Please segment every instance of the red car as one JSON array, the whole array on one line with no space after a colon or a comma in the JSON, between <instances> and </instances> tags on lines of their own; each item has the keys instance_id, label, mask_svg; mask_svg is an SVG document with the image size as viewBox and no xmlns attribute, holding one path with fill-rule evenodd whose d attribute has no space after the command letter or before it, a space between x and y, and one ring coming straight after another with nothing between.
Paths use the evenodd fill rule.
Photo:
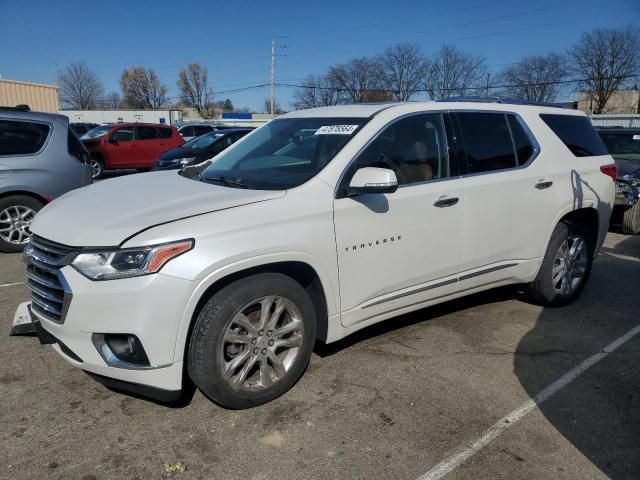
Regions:
<instances>
[{"instance_id":1,"label":"red car","mask_svg":"<svg viewBox=\"0 0 640 480\"><path fill-rule=\"evenodd\" d=\"M184 143L183 139L176 128L167 125L135 123L131 124L122 123L110 125L102 125L91 130L80 138L91 155L92 173L93 178L99 178L105 170L118 169L136 169L140 171L148 171L154 166L161 153Z\"/></svg>"}]
</instances>

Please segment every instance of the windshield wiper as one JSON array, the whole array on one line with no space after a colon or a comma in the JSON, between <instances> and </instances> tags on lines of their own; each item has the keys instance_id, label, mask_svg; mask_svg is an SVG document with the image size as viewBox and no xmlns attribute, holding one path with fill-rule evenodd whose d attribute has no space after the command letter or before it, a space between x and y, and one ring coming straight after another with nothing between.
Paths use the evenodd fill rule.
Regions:
<instances>
[{"instance_id":1,"label":"windshield wiper","mask_svg":"<svg viewBox=\"0 0 640 480\"><path fill-rule=\"evenodd\" d=\"M237 188L250 188L240 181L236 180L223 176L217 176L215 177L202 177L202 181L206 182L210 181L222 183L228 186L231 186Z\"/></svg>"}]
</instances>

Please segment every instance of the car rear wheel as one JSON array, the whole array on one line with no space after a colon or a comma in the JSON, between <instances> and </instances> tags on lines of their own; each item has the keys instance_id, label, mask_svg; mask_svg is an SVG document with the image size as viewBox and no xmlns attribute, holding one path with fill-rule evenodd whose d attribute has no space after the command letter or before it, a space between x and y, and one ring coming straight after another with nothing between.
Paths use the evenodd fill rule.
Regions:
<instances>
[{"instance_id":1,"label":"car rear wheel","mask_svg":"<svg viewBox=\"0 0 640 480\"><path fill-rule=\"evenodd\" d=\"M625 234L634 235L640 233L640 200L632 207L626 210L623 215L623 231Z\"/></svg>"},{"instance_id":2,"label":"car rear wheel","mask_svg":"<svg viewBox=\"0 0 640 480\"><path fill-rule=\"evenodd\" d=\"M528 287L528 295L531 300L538 304L545 306L557 306L569 304L577 298L587 282L592 266L592 254L585 231L580 226L567 222L561 222L556 227L553 232L544 258L536 279Z\"/></svg>"},{"instance_id":3,"label":"car rear wheel","mask_svg":"<svg viewBox=\"0 0 640 480\"><path fill-rule=\"evenodd\" d=\"M23 250L31 235L30 228L31 222L37 212L43 207L43 203L31 197L20 195L15 195L0 199L0 251L11 253L19 252Z\"/></svg>"},{"instance_id":4,"label":"car rear wheel","mask_svg":"<svg viewBox=\"0 0 640 480\"><path fill-rule=\"evenodd\" d=\"M203 393L222 406L234 409L250 408L270 401L282 395L294 385L306 369L312 352L316 334L316 322L315 311L310 297L301 285L285 275L273 273L265 273L233 282L215 293L207 302L196 319L189 345L187 363L189 375Z\"/></svg>"},{"instance_id":5,"label":"car rear wheel","mask_svg":"<svg viewBox=\"0 0 640 480\"><path fill-rule=\"evenodd\" d=\"M92 158L91 161L92 177L93 179L97 179L101 177L104 172L104 168L103 164L101 160Z\"/></svg>"}]
</instances>

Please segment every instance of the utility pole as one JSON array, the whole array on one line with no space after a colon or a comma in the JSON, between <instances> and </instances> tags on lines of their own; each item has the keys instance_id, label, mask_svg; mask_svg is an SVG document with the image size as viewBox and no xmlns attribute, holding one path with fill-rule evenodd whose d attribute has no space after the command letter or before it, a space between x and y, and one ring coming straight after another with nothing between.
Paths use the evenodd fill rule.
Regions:
<instances>
[{"instance_id":1,"label":"utility pole","mask_svg":"<svg viewBox=\"0 0 640 480\"><path fill-rule=\"evenodd\" d=\"M274 114L275 106L275 57L276 47L275 38L273 38L271 48L271 77L270 94L271 92L270 99L270 112L272 116Z\"/></svg>"}]
</instances>

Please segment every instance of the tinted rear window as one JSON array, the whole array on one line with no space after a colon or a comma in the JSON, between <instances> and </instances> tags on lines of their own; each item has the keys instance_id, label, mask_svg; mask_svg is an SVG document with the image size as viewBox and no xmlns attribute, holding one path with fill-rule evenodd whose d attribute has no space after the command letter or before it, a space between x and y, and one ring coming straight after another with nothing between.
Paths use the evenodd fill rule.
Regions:
<instances>
[{"instance_id":1,"label":"tinted rear window","mask_svg":"<svg viewBox=\"0 0 640 480\"><path fill-rule=\"evenodd\" d=\"M604 143L595 131L591 123L588 118L580 116L545 114L541 114L540 117L545 122L576 157L581 157L605 155L608 153Z\"/></svg>"},{"instance_id":2,"label":"tinted rear window","mask_svg":"<svg viewBox=\"0 0 640 480\"><path fill-rule=\"evenodd\" d=\"M41 123L7 120L0 120L0 155L25 155L37 153L43 146L48 136L50 128L49 126Z\"/></svg>"},{"instance_id":3,"label":"tinted rear window","mask_svg":"<svg viewBox=\"0 0 640 480\"><path fill-rule=\"evenodd\" d=\"M517 165L514 147L505 114L497 113L457 112L456 115L462 135L469 173L478 173L513 168Z\"/></svg>"},{"instance_id":4,"label":"tinted rear window","mask_svg":"<svg viewBox=\"0 0 640 480\"><path fill-rule=\"evenodd\" d=\"M160 139L161 138L171 138L172 136L172 129L170 128L165 128L159 127L158 130Z\"/></svg>"}]
</instances>

